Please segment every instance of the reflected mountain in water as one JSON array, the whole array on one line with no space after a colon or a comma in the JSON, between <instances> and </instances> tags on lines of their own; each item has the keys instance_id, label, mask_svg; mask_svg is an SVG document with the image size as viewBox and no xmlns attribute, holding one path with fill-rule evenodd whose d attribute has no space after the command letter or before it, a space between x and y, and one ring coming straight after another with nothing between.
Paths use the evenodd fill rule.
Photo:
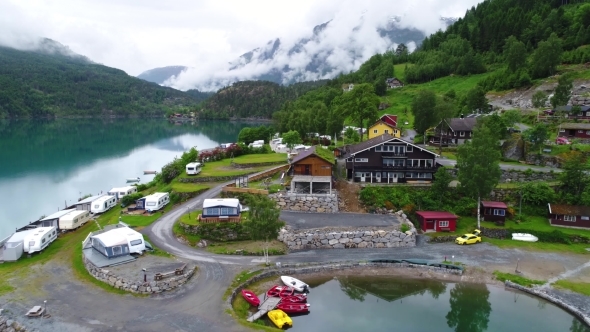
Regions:
<instances>
[{"instance_id":1,"label":"reflected mountain in water","mask_svg":"<svg viewBox=\"0 0 590 332\"><path fill-rule=\"evenodd\" d=\"M352 300L364 301L365 294L370 294L388 302L393 302L414 295L424 295L427 291L435 298L446 292L446 284L442 282L425 279L400 279L393 282L391 277L373 277L369 278L357 276L338 277L342 291L348 295Z\"/></svg>"}]
</instances>

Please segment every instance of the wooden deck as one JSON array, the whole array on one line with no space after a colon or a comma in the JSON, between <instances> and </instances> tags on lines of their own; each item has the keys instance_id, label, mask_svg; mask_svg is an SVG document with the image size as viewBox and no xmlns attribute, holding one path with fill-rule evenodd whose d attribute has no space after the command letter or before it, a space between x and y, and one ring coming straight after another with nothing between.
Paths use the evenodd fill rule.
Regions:
<instances>
[{"instance_id":1,"label":"wooden deck","mask_svg":"<svg viewBox=\"0 0 590 332\"><path fill-rule=\"evenodd\" d=\"M247 321L252 322L253 322L258 319L265 315L267 312L272 310L276 308L281 299L278 297L268 297L259 305L258 309L259 311L254 314L247 319Z\"/></svg>"}]
</instances>

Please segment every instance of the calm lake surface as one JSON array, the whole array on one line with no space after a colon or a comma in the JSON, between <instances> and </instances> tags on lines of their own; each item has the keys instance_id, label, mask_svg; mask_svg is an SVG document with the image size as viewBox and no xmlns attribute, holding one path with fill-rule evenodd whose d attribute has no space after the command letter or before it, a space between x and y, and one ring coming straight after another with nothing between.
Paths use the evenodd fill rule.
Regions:
<instances>
[{"instance_id":1,"label":"calm lake surface","mask_svg":"<svg viewBox=\"0 0 590 332\"><path fill-rule=\"evenodd\" d=\"M307 300L311 305L309 315L293 316L293 327L288 331L372 331L402 331L406 332L443 331L471 332L488 331L506 332L511 331L546 331L551 332L564 331L586 332L590 330L573 316L548 302L517 292L508 291L501 287L489 286L481 284L462 284L447 283L431 280L384 277L352 277L328 279L305 280L312 288Z\"/></svg>"},{"instance_id":2,"label":"calm lake surface","mask_svg":"<svg viewBox=\"0 0 590 332\"><path fill-rule=\"evenodd\" d=\"M81 195L105 192L112 188L126 185L126 178L141 177L141 183L150 181L154 175L143 175L143 170L156 170L195 145L199 149L213 148L222 143L236 142L239 131L244 127L253 124L224 121L201 121L194 124L175 125L163 119L59 119L53 120L0 121L0 240L12 234L17 227L21 227L43 215L49 215L76 201Z\"/></svg>"}]
</instances>

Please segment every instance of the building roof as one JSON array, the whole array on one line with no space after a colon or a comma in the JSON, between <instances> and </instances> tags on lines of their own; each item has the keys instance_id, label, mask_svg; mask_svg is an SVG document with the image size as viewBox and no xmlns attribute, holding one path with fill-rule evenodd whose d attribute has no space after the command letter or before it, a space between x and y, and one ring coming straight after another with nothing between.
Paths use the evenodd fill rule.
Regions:
<instances>
[{"instance_id":1,"label":"building roof","mask_svg":"<svg viewBox=\"0 0 590 332\"><path fill-rule=\"evenodd\" d=\"M90 203L103 196L107 194L101 194L99 195L91 196L80 201L74 204L76 205L88 203Z\"/></svg>"},{"instance_id":2,"label":"building roof","mask_svg":"<svg viewBox=\"0 0 590 332\"><path fill-rule=\"evenodd\" d=\"M46 217L40 220L42 221L56 219L58 219L63 216L75 210L76 209L69 209L65 210L61 210Z\"/></svg>"},{"instance_id":3,"label":"building roof","mask_svg":"<svg viewBox=\"0 0 590 332\"><path fill-rule=\"evenodd\" d=\"M563 205L558 205L549 203L548 205L550 214L566 215L579 216L590 216L590 207L586 206Z\"/></svg>"},{"instance_id":4,"label":"building roof","mask_svg":"<svg viewBox=\"0 0 590 332\"><path fill-rule=\"evenodd\" d=\"M567 105L565 106L558 106L558 107L553 110L555 111L564 111L569 113L573 107L572 105ZM582 111L586 111L590 110L590 106L584 105L585 106L580 106L581 110Z\"/></svg>"},{"instance_id":5,"label":"building roof","mask_svg":"<svg viewBox=\"0 0 590 332\"><path fill-rule=\"evenodd\" d=\"M496 208L507 209L507 205L503 202L493 201L481 201L481 203L483 207Z\"/></svg>"},{"instance_id":6,"label":"building roof","mask_svg":"<svg viewBox=\"0 0 590 332\"><path fill-rule=\"evenodd\" d=\"M38 227L33 230L36 232L32 232L27 235L33 236L31 237L33 238L40 238L51 231L56 229L55 225L51 227Z\"/></svg>"},{"instance_id":7,"label":"building roof","mask_svg":"<svg viewBox=\"0 0 590 332\"><path fill-rule=\"evenodd\" d=\"M7 243L22 242L25 238L27 236L36 232L36 229L31 229L27 230L14 233L6 242Z\"/></svg>"},{"instance_id":8,"label":"building roof","mask_svg":"<svg viewBox=\"0 0 590 332\"><path fill-rule=\"evenodd\" d=\"M75 218L80 215L85 214L89 213L88 212L87 210L72 210L72 211L62 216L61 218L67 218L71 219Z\"/></svg>"},{"instance_id":9,"label":"building roof","mask_svg":"<svg viewBox=\"0 0 590 332\"><path fill-rule=\"evenodd\" d=\"M315 155L320 158L331 164L334 164L334 159L332 154L330 153L324 153L323 148L321 148L317 149L317 146L313 146L313 147L301 152L294 157L291 163L294 164L312 155Z\"/></svg>"},{"instance_id":10,"label":"building roof","mask_svg":"<svg viewBox=\"0 0 590 332\"><path fill-rule=\"evenodd\" d=\"M109 195L106 195L99 197L95 200L93 201L97 201L102 203L103 202L108 200L112 198L115 198L115 196Z\"/></svg>"},{"instance_id":11,"label":"building roof","mask_svg":"<svg viewBox=\"0 0 590 332\"><path fill-rule=\"evenodd\" d=\"M150 195L148 195L144 197L142 198L146 200L150 200L152 199L157 200L164 196L168 194L169 193L163 192L156 192Z\"/></svg>"},{"instance_id":12,"label":"building roof","mask_svg":"<svg viewBox=\"0 0 590 332\"><path fill-rule=\"evenodd\" d=\"M449 212L441 211L418 211L415 213L427 219L434 218L443 218L456 219L459 217Z\"/></svg>"},{"instance_id":13,"label":"building roof","mask_svg":"<svg viewBox=\"0 0 590 332\"><path fill-rule=\"evenodd\" d=\"M120 245L127 244L128 240L127 240L130 235L135 237L139 236L144 237L140 233L130 228L126 227L119 227L121 228L116 228L100 234L92 236L92 238L97 238L102 242L104 246L109 247Z\"/></svg>"},{"instance_id":14,"label":"building roof","mask_svg":"<svg viewBox=\"0 0 590 332\"><path fill-rule=\"evenodd\" d=\"M201 165L201 163L197 162L191 162L193 163L189 163L185 166L188 167L200 167Z\"/></svg>"},{"instance_id":15,"label":"building roof","mask_svg":"<svg viewBox=\"0 0 590 332\"><path fill-rule=\"evenodd\" d=\"M378 120L373 124L369 127L369 129L377 125L382 124L387 126L393 129L397 129L395 127L381 119Z\"/></svg>"},{"instance_id":16,"label":"building roof","mask_svg":"<svg viewBox=\"0 0 590 332\"><path fill-rule=\"evenodd\" d=\"M578 130L576 129L583 130L590 130L590 123L564 123L560 125L560 129L571 129Z\"/></svg>"},{"instance_id":17,"label":"building roof","mask_svg":"<svg viewBox=\"0 0 590 332\"><path fill-rule=\"evenodd\" d=\"M123 187L115 187L108 191L109 193L114 192L121 192L121 191L125 192L130 189L134 188L134 186L125 186Z\"/></svg>"},{"instance_id":18,"label":"building roof","mask_svg":"<svg viewBox=\"0 0 590 332\"><path fill-rule=\"evenodd\" d=\"M233 198L226 198L224 199L205 199L203 203L203 208L217 207L218 206L234 207L236 208L240 206L239 199Z\"/></svg>"},{"instance_id":19,"label":"building roof","mask_svg":"<svg viewBox=\"0 0 590 332\"><path fill-rule=\"evenodd\" d=\"M477 123L477 118L473 117L475 118L453 118L445 120L445 121L449 126L449 128L453 131L472 131L475 126Z\"/></svg>"},{"instance_id":20,"label":"building roof","mask_svg":"<svg viewBox=\"0 0 590 332\"><path fill-rule=\"evenodd\" d=\"M387 142L396 141L401 142L419 149L430 153L438 157L436 153L413 144L404 140L400 138L397 138L389 134L385 134L378 136L363 142L357 144L345 146L341 151L345 151L346 153L351 155L355 155L361 152L376 146Z\"/></svg>"},{"instance_id":21,"label":"building roof","mask_svg":"<svg viewBox=\"0 0 590 332\"><path fill-rule=\"evenodd\" d=\"M382 115L380 119L381 119L385 118L390 120L394 122L397 126L397 117L398 116L389 114L385 114L383 115Z\"/></svg>"}]
</instances>

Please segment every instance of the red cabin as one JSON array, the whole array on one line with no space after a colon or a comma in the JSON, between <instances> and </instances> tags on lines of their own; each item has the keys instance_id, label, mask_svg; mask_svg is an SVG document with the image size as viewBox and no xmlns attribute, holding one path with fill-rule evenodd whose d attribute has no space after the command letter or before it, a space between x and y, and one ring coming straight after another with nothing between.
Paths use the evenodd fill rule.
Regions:
<instances>
[{"instance_id":1,"label":"red cabin","mask_svg":"<svg viewBox=\"0 0 590 332\"><path fill-rule=\"evenodd\" d=\"M429 231L433 231L440 232L445 231L454 232L456 228L456 224L458 216L448 212L440 211L417 211L416 214L419 220L421 228L425 232Z\"/></svg>"}]
</instances>

